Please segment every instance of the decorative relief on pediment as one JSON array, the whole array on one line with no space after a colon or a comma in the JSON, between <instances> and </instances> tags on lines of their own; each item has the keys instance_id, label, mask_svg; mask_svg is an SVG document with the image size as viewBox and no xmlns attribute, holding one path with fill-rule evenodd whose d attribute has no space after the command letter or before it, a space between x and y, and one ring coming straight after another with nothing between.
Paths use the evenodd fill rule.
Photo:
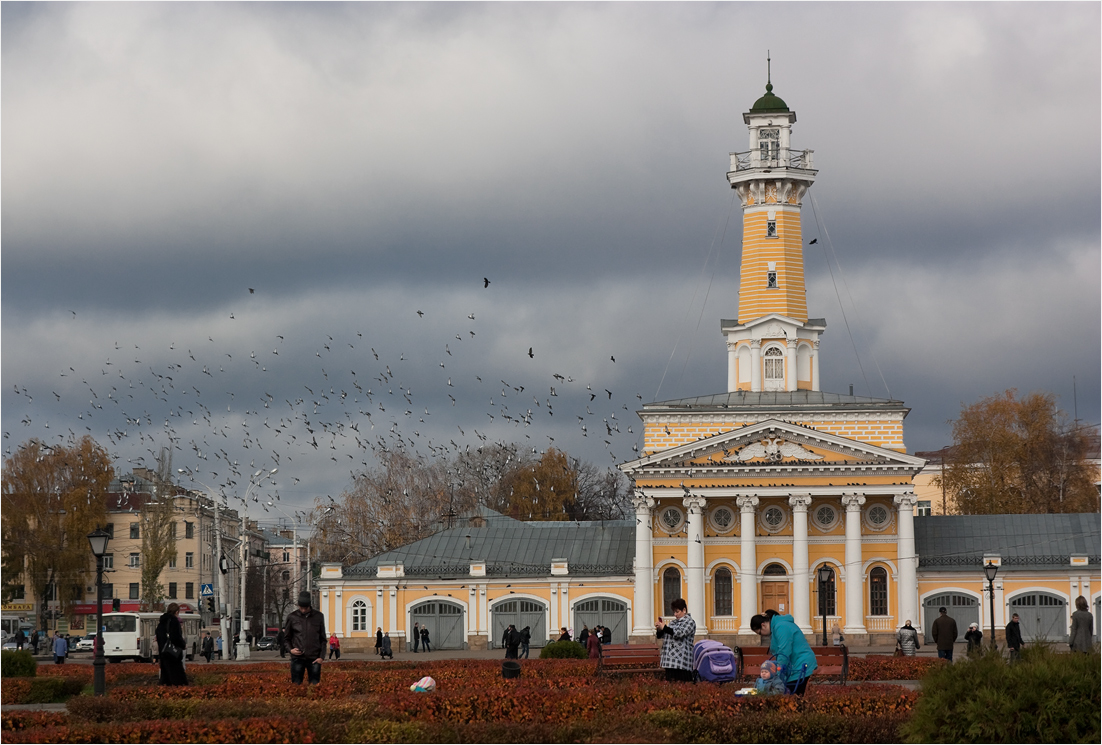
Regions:
<instances>
[{"instance_id":1,"label":"decorative relief on pediment","mask_svg":"<svg viewBox=\"0 0 1102 745\"><path fill-rule=\"evenodd\" d=\"M765 460L771 462L779 462L785 459L792 459L804 461L824 460L822 456L795 442L786 441L782 438L767 438L748 444L736 452L724 458L724 462L746 462L754 460Z\"/></svg>"},{"instance_id":2,"label":"decorative relief on pediment","mask_svg":"<svg viewBox=\"0 0 1102 745\"><path fill-rule=\"evenodd\" d=\"M784 328L780 325L776 323L773 323L762 330L760 338L772 338L787 337L787 334Z\"/></svg>"}]
</instances>

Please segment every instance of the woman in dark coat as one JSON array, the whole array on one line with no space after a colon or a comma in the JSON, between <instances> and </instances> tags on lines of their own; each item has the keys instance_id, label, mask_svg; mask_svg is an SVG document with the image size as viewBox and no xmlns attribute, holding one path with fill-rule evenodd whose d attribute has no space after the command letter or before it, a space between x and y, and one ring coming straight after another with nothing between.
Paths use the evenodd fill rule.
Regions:
<instances>
[{"instance_id":1,"label":"woman in dark coat","mask_svg":"<svg viewBox=\"0 0 1102 745\"><path fill-rule=\"evenodd\" d=\"M184 669L183 656L186 649L186 641L183 636L181 623L178 618L180 608L177 603L171 603L164 614L160 617L156 632L156 638L159 650L160 680L161 684L171 686L188 685L187 677ZM181 652L179 657L164 653L169 642Z\"/></svg>"},{"instance_id":2,"label":"woman in dark coat","mask_svg":"<svg viewBox=\"0 0 1102 745\"><path fill-rule=\"evenodd\" d=\"M378 656L383 643L383 633L381 627L378 627L376 632L375 653Z\"/></svg>"}]
</instances>

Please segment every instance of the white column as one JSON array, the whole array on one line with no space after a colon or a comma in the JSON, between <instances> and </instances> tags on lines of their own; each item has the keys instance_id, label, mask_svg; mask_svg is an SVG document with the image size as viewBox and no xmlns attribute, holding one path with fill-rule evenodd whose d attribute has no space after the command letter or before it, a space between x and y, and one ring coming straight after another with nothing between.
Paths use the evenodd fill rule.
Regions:
<instances>
[{"instance_id":1,"label":"white column","mask_svg":"<svg viewBox=\"0 0 1102 745\"><path fill-rule=\"evenodd\" d=\"M344 636L343 626L343 622L345 614L343 592L339 589L331 587L329 593L333 600L333 614L336 618L331 618L330 622L334 632L340 637Z\"/></svg>"},{"instance_id":2,"label":"white column","mask_svg":"<svg viewBox=\"0 0 1102 745\"><path fill-rule=\"evenodd\" d=\"M374 618L369 620L368 630L372 627L382 627L384 624L384 590L383 586L379 586L377 590L377 598L373 608ZM408 629L406 638L409 642Z\"/></svg>"},{"instance_id":3,"label":"white column","mask_svg":"<svg viewBox=\"0 0 1102 745\"><path fill-rule=\"evenodd\" d=\"M633 500L637 519L636 532L633 626L632 635L653 635L652 616L657 616L654 609L653 546L652 518L655 500L647 497L641 493L637 493Z\"/></svg>"},{"instance_id":4,"label":"white column","mask_svg":"<svg viewBox=\"0 0 1102 745\"><path fill-rule=\"evenodd\" d=\"M751 351L751 390L759 393L762 389L761 346L760 340L752 340L750 345Z\"/></svg>"},{"instance_id":5,"label":"white column","mask_svg":"<svg viewBox=\"0 0 1102 745\"><path fill-rule=\"evenodd\" d=\"M479 585L479 610L481 631L488 636L491 632L491 627L489 619L488 607L487 588L486 584Z\"/></svg>"},{"instance_id":6,"label":"white column","mask_svg":"<svg viewBox=\"0 0 1102 745\"><path fill-rule=\"evenodd\" d=\"M843 632L847 634L865 634L866 630L863 621L863 592L864 588L862 566L861 523L861 508L867 499L862 495L844 495L841 500L846 510L845 533L845 565L846 569L845 600L846 617Z\"/></svg>"},{"instance_id":7,"label":"white column","mask_svg":"<svg viewBox=\"0 0 1102 745\"><path fill-rule=\"evenodd\" d=\"M819 349L820 343L817 338L812 344L811 363L812 380L811 385L813 391L820 391L819 360Z\"/></svg>"},{"instance_id":8,"label":"white column","mask_svg":"<svg viewBox=\"0 0 1102 745\"><path fill-rule=\"evenodd\" d=\"M706 501L703 496L688 495L682 500L688 514L687 547L687 581L688 597L686 598L688 609L697 625L697 633L702 635L707 634L705 594L705 559L703 539L703 523Z\"/></svg>"},{"instance_id":9,"label":"white column","mask_svg":"<svg viewBox=\"0 0 1102 745\"><path fill-rule=\"evenodd\" d=\"M786 391L797 391L797 345L798 339L790 337L787 341L786 366Z\"/></svg>"},{"instance_id":10,"label":"white column","mask_svg":"<svg viewBox=\"0 0 1102 745\"><path fill-rule=\"evenodd\" d=\"M480 611L478 600L478 589L472 584L468 590L468 607L469 625L473 634L483 634L483 620Z\"/></svg>"},{"instance_id":11,"label":"white column","mask_svg":"<svg viewBox=\"0 0 1102 745\"><path fill-rule=\"evenodd\" d=\"M795 622L800 630L805 633L812 633L810 622L810 587L807 521L807 515L812 499L809 495L791 496L788 501L792 509L793 517L793 571L791 583L792 597L792 609Z\"/></svg>"},{"instance_id":12,"label":"white column","mask_svg":"<svg viewBox=\"0 0 1102 745\"><path fill-rule=\"evenodd\" d=\"M564 582L560 584L560 597L561 607L560 627L564 626L570 629L571 625L570 609L569 586L569 582Z\"/></svg>"},{"instance_id":13,"label":"white column","mask_svg":"<svg viewBox=\"0 0 1102 745\"><path fill-rule=\"evenodd\" d=\"M753 634L749 624L751 618L757 611L757 577L755 508L760 503L757 496L743 496L736 499L741 512L740 535L740 595L739 634Z\"/></svg>"},{"instance_id":14,"label":"white column","mask_svg":"<svg viewBox=\"0 0 1102 745\"><path fill-rule=\"evenodd\" d=\"M899 615L899 625L909 618L915 626L921 625L922 621L918 616L917 558L914 537L914 507L917 500L912 491L893 497L898 509L897 550L897 559L898 573L897 588Z\"/></svg>"},{"instance_id":15,"label":"white column","mask_svg":"<svg viewBox=\"0 0 1102 745\"><path fill-rule=\"evenodd\" d=\"M728 391L733 392L737 390L738 380L738 364L737 343L728 341L727 345L728 353Z\"/></svg>"}]
</instances>

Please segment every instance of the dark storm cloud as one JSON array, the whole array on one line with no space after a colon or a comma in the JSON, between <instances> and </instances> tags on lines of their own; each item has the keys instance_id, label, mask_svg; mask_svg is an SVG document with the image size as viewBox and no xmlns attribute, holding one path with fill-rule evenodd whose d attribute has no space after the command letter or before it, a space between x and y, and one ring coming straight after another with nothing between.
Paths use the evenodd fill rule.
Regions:
<instances>
[{"instance_id":1,"label":"dark storm cloud","mask_svg":"<svg viewBox=\"0 0 1102 745\"><path fill-rule=\"evenodd\" d=\"M821 251L807 251L810 309L831 323L824 344L824 388L886 395L877 362L893 395L909 403L908 447L927 450L945 444L958 403L1010 387L1053 390L1070 410L1071 375L1078 376L1080 418L1099 419L1099 11L1096 5L951 4L489 5L459 4L29 5L3 4L3 425L10 446L41 432L32 406L11 387L56 381L69 366L100 365L120 346L156 347L159 366L212 337L232 355L265 350L279 334L299 345L295 363L280 359L262 385L291 393L319 375L310 346L329 335L350 341L356 332L423 368L408 373L431 412L453 408L431 370L471 308L485 328L464 358L464 377L531 376L531 385L558 371L605 384L626 402L712 393L725 387L726 361L715 321L736 315L740 220L725 181L729 152L747 148L743 113L763 91L765 48L771 48L775 89L798 113L793 144L816 149L818 221L805 202L805 238L828 231L857 309L846 306L865 372L859 369ZM549 416L537 436L602 464L609 450ZM436 437L489 416L467 389L445 424L424 428ZM348 474L324 458L308 466L312 491L339 491ZM255 405L257 377L247 366L219 385ZM71 424L77 410L56 405L49 435ZM763 40L763 21L784 32ZM523 354L530 345L542 351L536 365Z\"/></svg>"}]
</instances>

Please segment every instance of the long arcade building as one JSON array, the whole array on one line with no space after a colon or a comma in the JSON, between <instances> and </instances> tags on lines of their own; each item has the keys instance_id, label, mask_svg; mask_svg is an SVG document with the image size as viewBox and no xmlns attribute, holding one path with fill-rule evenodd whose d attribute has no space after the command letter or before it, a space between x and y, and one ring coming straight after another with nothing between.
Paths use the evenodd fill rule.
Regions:
<instances>
[{"instance_id":1,"label":"long arcade building","mask_svg":"<svg viewBox=\"0 0 1102 745\"><path fill-rule=\"evenodd\" d=\"M636 484L635 519L610 523L524 523L485 510L466 524L352 567L325 565L320 582L322 604L339 636L367 645L379 627L401 643L415 623L428 626L437 646L495 646L508 623L530 627L536 646L558 637L560 626L576 631L600 623L613 629L614 641L651 642L656 617L672 615L670 601L683 596L702 636L750 643L749 617L769 607L791 615L808 636L838 625L851 643L885 642L906 619L923 631L943 604L958 619L961 635L972 620L988 626L991 608L981 567L989 561L1001 567L995 583L995 624L999 630L1018 611L1028 638L1064 639L1074 597L1086 595L1099 619L1099 522L1097 514L916 518L912 480L926 462L906 453L902 424L909 410L901 401L821 392L818 343L827 321L807 316L801 227L802 200L816 178L812 150L793 150L791 138L796 116L769 86L745 115L750 149L732 154L727 179L743 205L743 237L738 318L720 322L728 353L728 385L725 393L644 405L642 457L619 466Z\"/></svg>"}]
</instances>

